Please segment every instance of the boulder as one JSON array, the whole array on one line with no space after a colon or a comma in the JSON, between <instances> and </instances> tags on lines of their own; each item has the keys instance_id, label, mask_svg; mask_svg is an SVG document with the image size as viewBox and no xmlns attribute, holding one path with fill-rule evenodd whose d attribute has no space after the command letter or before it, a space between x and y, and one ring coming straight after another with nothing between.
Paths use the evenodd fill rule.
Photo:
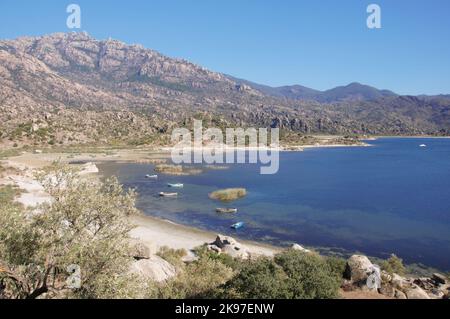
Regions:
<instances>
[{"instance_id":1,"label":"boulder","mask_svg":"<svg viewBox=\"0 0 450 319\"><path fill-rule=\"evenodd\" d=\"M418 286L414 284L410 287L405 289L404 291L408 299L430 299L430 298L426 292L421 288Z\"/></svg>"},{"instance_id":2,"label":"boulder","mask_svg":"<svg viewBox=\"0 0 450 319\"><path fill-rule=\"evenodd\" d=\"M401 291L397 289L394 289L394 298L399 299L407 299L407 298L406 294Z\"/></svg>"},{"instance_id":3,"label":"boulder","mask_svg":"<svg viewBox=\"0 0 450 319\"><path fill-rule=\"evenodd\" d=\"M348 259L344 275L344 278L350 280L353 284L361 287L366 285L368 277L372 275L376 272L380 274L379 268L371 263L369 259L365 256L359 255L353 255Z\"/></svg>"},{"instance_id":4,"label":"boulder","mask_svg":"<svg viewBox=\"0 0 450 319\"><path fill-rule=\"evenodd\" d=\"M378 291L379 293L383 295L391 298L395 297L395 291L394 287L393 287L389 284L383 284L379 290Z\"/></svg>"},{"instance_id":5,"label":"boulder","mask_svg":"<svg viewBox=\"0 0 450 319\"><path fill-rule=\"evenodd\" d=\"M399 288L403 288L406 282L406 279L404 277L400 276L399 275L394 273L392 276L391 283L394 287Z\"/></svg>"},{"instance_id":6,"label":"boulder","mask_svg":"<svg viewBox=\"0 0 450 319\"><path fill-rule=\"evenodd\" d=\"M228 236L224 236L219 234L213 244L222 249L223 248L228 245L236 245L237 243L237 241L233 238Z\"/></svg>"},{"instance_id":7,"label":"boulder","mask_svg":"<svg viewBox=\"0 0 450 319\"><path fill-rule=\"evenodd\" d=\"M249 259L250 257L250 253L244 248L237 246L231 245L227 245L229 246L225 246L222 250L222 252L234 258L245 259Z\"/></svg>"},{"instance_id":8,"label":"boulder","mask_svg":"<svg viewBox=\"0 0 450 319\"><path fill-rule=\"evenodd\" d=\"M213 251L219 253L223 252L222 251L222 249L216 245L215 244L211 244L207 246L208 250Z\"/></svg>"},{"instance_id":9,"label":"boulder","mask_svg":"<svg viewBox=\"0 0 450 319\"><path fill-rule=\"evenodd\" d=\"M224 253L234 258L246 259L250 258L250 253L247 248L243 245L237 242L234 238L228 236L218 235L215 241L207 246L209 250L214 251L218 253Z\"/></svg>"},{"instance_id":10,"label":"boulder","mask_svg":"<svg viewBox=\"0 0 450 319\"><path fill-rule=\"evenodd\" d=\"M438 273L434 273L431 278L436 284L441 285L441 284L444 285L447 283L447 277L443 275Z\"/></svg>"},{"instance_id":11,"label":"boulder","mask_svg":"<svg viewBox=\"0 0 450 319\"><path fill-rule=\"evenodd\" d=\"M153 280L157 282L163 282L168 280L176 275L176 270L174 266L169 263L165 260L158 256L153 255L148 259L143 259L135 261L131 266L130 271L132 273L144 277L144 278Z\"/></svg>"},{"instance_id":12,"label":"boulder","mask_svg":"<svg viewBox=\"0 0 450 319\"><path fill-rule=\"evenodd\" d=\"M293 244L291 247L291 249L304 252L307 253L311 252L309 251L311 250L306 249L300 245L298 244Z\"/></svg>"},{"instance_id":13,"label":"boulder","mask_svg":"<svg viewBox=\"0 0 450 319\"><path fill-rule=\"evenodd\" d=\"M85 164L81 167L80 175L94 174L99 173L99 170L96 164L90 162Z\"/></svg>"}]
</instances>

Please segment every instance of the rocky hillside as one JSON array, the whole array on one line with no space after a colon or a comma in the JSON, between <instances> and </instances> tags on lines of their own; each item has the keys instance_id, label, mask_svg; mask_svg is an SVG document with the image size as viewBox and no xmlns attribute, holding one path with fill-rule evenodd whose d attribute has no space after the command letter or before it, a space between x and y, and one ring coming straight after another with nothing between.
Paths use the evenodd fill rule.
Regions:
<instances>
[{"instance_id":1,"label":"rocky hillside","mask_svg":"<svg viewBox=\"0 0 450 319\"><path fill-rule=\"evenodd\" d=\"M152 143L156 134L166 134L173 126L186 125L195 117L205 118L212 124L223 126L227 125L279 127L304 133L355 134L450 134L450 98L446 96L436 97L400 97L390 93L358 85L329 92L327 98L308 98L317 96L317 91L298 86L268 92L267 87L256 85L208 70L184 60L173 59L138 45L128 45L115 40L97 40L84 33L60 33L36 38L25 37L9 41L0 41L0 133L3 143L25 142L59 144L129 142L138 143ZM299 99L299 94L305 95L305 99Z\"/></svg>"}]
</instances>

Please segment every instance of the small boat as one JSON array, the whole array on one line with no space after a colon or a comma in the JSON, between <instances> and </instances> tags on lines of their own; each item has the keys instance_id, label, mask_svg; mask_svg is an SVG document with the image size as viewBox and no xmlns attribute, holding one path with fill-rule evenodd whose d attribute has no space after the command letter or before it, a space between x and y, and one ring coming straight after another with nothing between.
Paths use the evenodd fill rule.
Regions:
<instances>
[{"instance_id":1,"label":"small boat","mask_svg":"<svg viewBox=\"0 0 450 319\"><path fill-rule=\"evenodd\" d=\"M168 183L168 187L175 188L183 188L184 186L184 184L180 183Z\"/></svg>"},{"instance_id":2,"label":"small boat","mask_svg":"<svg viewBox=\"0 0 450 319\"><path fill-rule=\"evenodd\" d=\"M424 148L428 146L426 144L422 144L421 143L420 147Z\"/></svg>"},{"instance_id":3,"label":"small boat","mask_svg":"<svg viewBox=\"0 0 450 319\"><path fill-rule=\"evenodd\" d=\"M178 195L178 193L171 193L161 192L160 191L159 196L164 197L177 197Z\"/></svg>"},{"instance_id":4,"label":"small boat","mask_svg":"<svg viewBox=\"0 0 450 319\"><path fill-rule=\"evenodd\" d=\"M216 208L216 212L219 213L233 214L238 212L238 209L236 208Z\"/></svg>"},{"instance_id":5,"label":"small boat","mask_svg":"<svg viewBox=\"0 0 450 319\"><path fill-rule=\"evenodd\" d=\"M151 175L147 174L145 177L148 179L157 179L158 177L158 175Z\"/></svg>"},{"instance_id":6,"label":"small boat","mask_svg":"<svg viewBox=\"0 0 450 319\"><path fill-rule=\"evenodd\" d=\"M236 223L232 225L231 224L231 228L235 229L236 230L242 228L244 226L244 222L240 222Z\"/></svg>"}]
</instances>

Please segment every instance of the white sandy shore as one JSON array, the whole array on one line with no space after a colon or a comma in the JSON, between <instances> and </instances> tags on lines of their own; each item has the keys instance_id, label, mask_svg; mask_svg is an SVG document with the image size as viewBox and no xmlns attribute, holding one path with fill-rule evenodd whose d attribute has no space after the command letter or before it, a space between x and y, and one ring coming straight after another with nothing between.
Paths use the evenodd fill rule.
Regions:
<instances>
[{"instance_id":1,"label":"white sandy shore","mask_svg":"<svg viewBox=\"0 0 450 319\"><path fill-rule=\"evenodd\" d=\"M130 221L137 226L131 233L132 237L140 240L150 247L153 253L157 252L160 248L164 246L175 249L184 249L188 251L194 248L202 245L206 243L211 243L215 240L217 233L205 231L190 227L177 224L169 221L143 215L141 216L133 216ZM239 240L253 255L262 255L271 256L280 251L281 248L254 242Z\"/></svg>"}]
</instances>

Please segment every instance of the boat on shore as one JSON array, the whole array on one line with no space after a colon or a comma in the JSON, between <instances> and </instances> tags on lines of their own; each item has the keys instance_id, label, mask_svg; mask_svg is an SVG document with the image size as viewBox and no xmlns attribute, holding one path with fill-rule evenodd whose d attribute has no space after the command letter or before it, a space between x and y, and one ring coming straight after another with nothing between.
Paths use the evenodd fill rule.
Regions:
<instances>
[{"instance_id":1,"label":"boat on shore","mask_svg":"<svg viewBox=\"0 0 450 319\"><path fill-rule=\"evenodd\" d=\"M168 183L168 185L167 183L168 187L175 188L183 188L184 186L184 184L180 183Z\"/></svg>"},{"instance_id":2,"label":"boat on shore","mask_svg":"<svg viewBox=\"0 0 450 319\"><path fill-rule=\"evenodd\" d=\"M238 212L238 209L236 208L216 208L216 212L219 213L229 214L233 214Z\"/></svg>"},{"instance_id":3,"label":"boat on shore","mask_svg":"<svg viewBox=\"0 0 450 319\"><path fill-rule=\"evenodd\" d=\"M178 193L174 193L160 192L159 195L161 197L177 197L178 195Z\"/></svg>"},{"instance_id":4,"label":"boat on shore","mask_svg":"<svg viewBox=\"0 0 450 319\"><path fill-rule=\"evenodd\" d=\"M148 179L157 179L158 177L158 175L153 175L147 174L145 177Z\"/></svg>"},{"instance_id":5,"label":"boat on shore","mask_svg":"<svg viewBox=\"0 0 450 319\"><path fill-rule=\"evenodd\" d=\"M242 228L244 226L244 222L240 222L236 223L232 225L231 224L231 228L235 229L236 230Z\"/></svg>"}]
</instances>

